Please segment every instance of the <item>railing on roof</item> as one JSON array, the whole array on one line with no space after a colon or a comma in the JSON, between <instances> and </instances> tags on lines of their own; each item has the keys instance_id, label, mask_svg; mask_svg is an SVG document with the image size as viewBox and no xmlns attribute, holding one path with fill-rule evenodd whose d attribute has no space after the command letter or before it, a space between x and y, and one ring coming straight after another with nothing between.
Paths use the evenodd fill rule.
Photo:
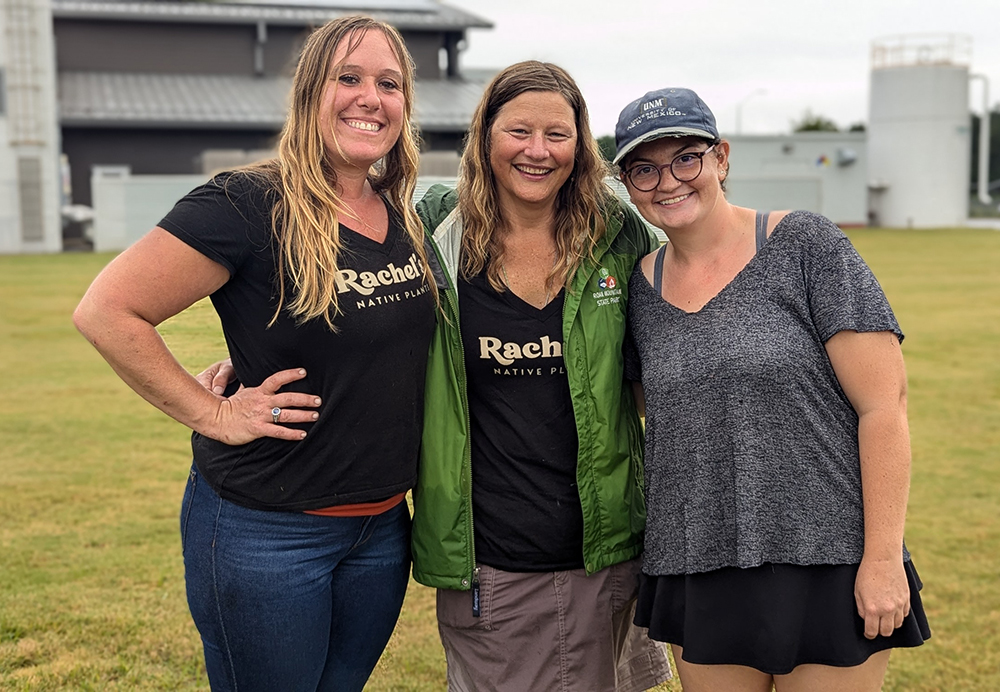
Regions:
<instances>
[{"instance_id":1,"label":"railing on roof","mask_svg":"<svg viewBox=\"0 0 1000 692\"><path fill-rule=\"evenodd\" d=\"M970 36L963 34L946 34L928 33L887 36L873 40L871 52L872 68L877 69L911 66L946 65L967 66L971 63L972 41Z\"/></svg>"}]
</instances>

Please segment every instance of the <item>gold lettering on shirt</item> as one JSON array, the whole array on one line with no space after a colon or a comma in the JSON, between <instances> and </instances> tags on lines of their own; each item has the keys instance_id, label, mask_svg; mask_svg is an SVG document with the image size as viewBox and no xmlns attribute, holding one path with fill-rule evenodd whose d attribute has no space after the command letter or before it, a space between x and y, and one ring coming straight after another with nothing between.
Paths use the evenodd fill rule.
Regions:
<instances>
[{"instance_id":1,"label":"gold lettering on shirt","mask_svg":"<svg viewBox=\"0 0 1000 692\"><path fill-rule=\"evenodd\" d=\"M370 295L379 287L408 282L423 276L423 265L416 253L412 253L407 263L402 267L398 267L392 263L388 263L385 268L374 272L366 271L359 272L347 268L338 270L335 281L338 293L344 293L352 290L366 296Z\"/></svg>"},{"instance_id":2,"label":"gold lettering on shirt","mask_svg":"<svg viewBox=\"0 0 1000 692\"><path fill-rule=\"evenodd\" d=\"M547 336L542 336L539 342L528 342L524 344L519 344L512 342L502 342L498 337L480 336L480 359L493 359L503 365L510 365L520 359L553 358L562 356L562 343L558 341L553 341Z\"/></svg>"}]
</instances>

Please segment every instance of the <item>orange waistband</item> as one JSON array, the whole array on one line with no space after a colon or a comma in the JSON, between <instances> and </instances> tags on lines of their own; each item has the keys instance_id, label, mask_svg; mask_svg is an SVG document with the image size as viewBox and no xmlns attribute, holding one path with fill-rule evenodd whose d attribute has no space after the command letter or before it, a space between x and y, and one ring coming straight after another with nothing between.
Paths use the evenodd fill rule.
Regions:
<instances>
[{"instance_id":1,"label":"orange waistband","mask_svg":"<svg viewBox=\"0 0 1000 692\"><path fill-rule=\"evenodd\" d=\"M315 510L309 510L303 513L314 515L336 517L352 517L376 515L381 514L393 508L404 500L406 493L404 492L379 502L351 504L334 506Z\"/></svg>"}]
</instances>

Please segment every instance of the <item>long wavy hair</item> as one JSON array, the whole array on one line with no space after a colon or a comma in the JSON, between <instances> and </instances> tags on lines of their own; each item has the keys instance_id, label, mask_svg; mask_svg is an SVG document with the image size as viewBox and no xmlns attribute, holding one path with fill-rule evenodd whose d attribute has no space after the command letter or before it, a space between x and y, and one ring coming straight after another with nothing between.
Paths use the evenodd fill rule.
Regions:
<instances>
[{"instance_id":1,"label":"long wavy hair","mask_svg":"<svg viewBox=\"0 0 1000 692\"><path fill-rule=\"evenodd\" d=\"M574 167L571 175L557 193L554 228L558 259L546 280L547 285L567 286L586 257L593 257L594 248L606 231L602 210L607 205L611 192L603 180L610 171L591 132L587 107L579 87L566 71L554 64L535 61L525 61L503 69L490 83L476 109L466 140L457 187L463 224L461 271L466 278L477 275L485 269L489 283L497 291L505 290L502 272L507 221L499 201L495 176L490 163L492 128L501 108L515 98L526 92L556 92L564 97L574 113L577 136Z\"/></svg>"},{"instance_id":2,"label":"long wavy hair","mask_svg":"<svg viewBox=\"0 0 1000 692\"><path fill-rule=\"evenodd\" d=\"M277 199L271 214L278 254L277 269L278 307L270 324L274 324L283 308L299 323L322 317L333 331L335 317L341 313L337 289L342 247L338 218L347 211L337 191L337 175L324 145L320 109L327 83L338 78L342 63L333 64L334 51L346 41L345 59L355 51L369 30L383 33L401 67L404 101L403 126L397 143L369 172L368 181L375 192L383 194L400 217L423 267L424 277L437 299L437 291L427 260L422 225L412 205L419 163L419 138L411 122L414 94L414 64L399 33L393 27L369 17L349 16L331 21L311 34L305 43L293 78L290 111L279 139L277 159L245 170L270 182ZM332 121L329 128L336 143Z\"/></svg>"}]
</instances>

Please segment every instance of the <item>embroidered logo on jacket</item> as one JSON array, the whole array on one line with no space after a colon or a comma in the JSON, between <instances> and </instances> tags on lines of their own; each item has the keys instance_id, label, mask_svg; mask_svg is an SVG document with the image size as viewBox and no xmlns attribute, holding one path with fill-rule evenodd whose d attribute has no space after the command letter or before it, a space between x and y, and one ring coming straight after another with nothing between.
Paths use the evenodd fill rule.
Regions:
<instances>
[{"instance_id":1,"label":"embroidered logo on jacket","mask_svg":"<svg viewBox=\"0 0 1000 692\"><path fill-rule=\"evenodd\" d=\"M621 302L622 289L618 287L617 279L605 268L601 268L598 274L598 286L601 290L595 291L592 295L599 307Z\"/></svg>"}]
</instances>

